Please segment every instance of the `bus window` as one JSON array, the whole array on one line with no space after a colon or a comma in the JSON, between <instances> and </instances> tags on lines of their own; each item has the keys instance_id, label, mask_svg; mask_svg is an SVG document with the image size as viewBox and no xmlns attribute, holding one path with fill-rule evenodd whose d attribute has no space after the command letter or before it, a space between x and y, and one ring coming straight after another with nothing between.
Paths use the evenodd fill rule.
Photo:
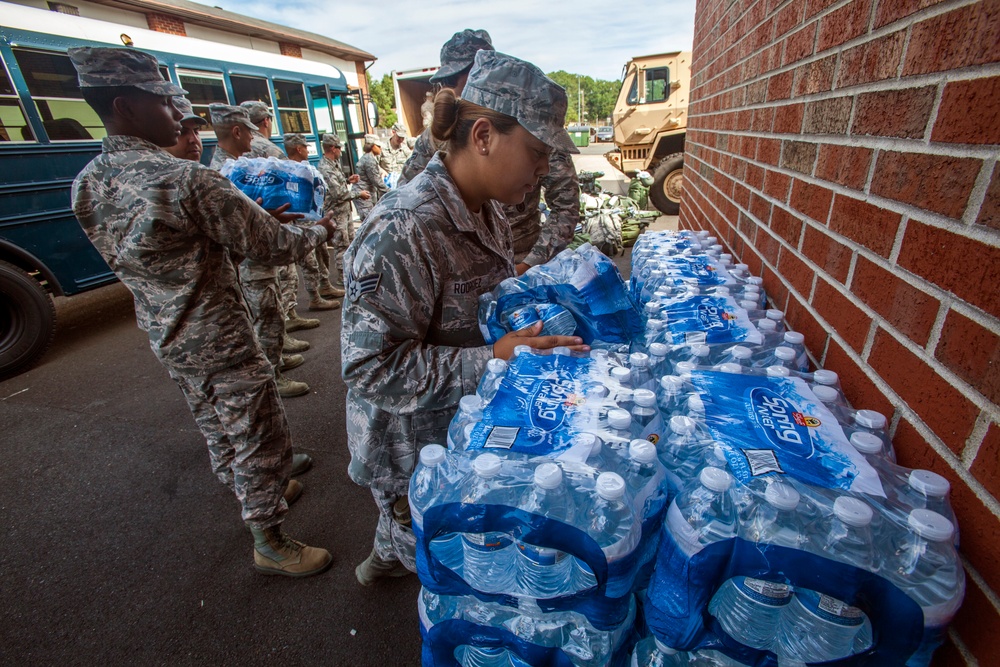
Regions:
<instances>
[{"instance_id":1,"label":"bus window","mask_svg":"<svg viewBox=\"0 0 1000 667\"><path fill-rule=\"evenodd\" d=\"M327 86L315 86L310 88L310 94L312 101L313 112L316 122L316 131L318 136L325 134L333 133L333 129L332 118L327 97Z\"/></svg>"},{"instance_id":2,"label":"bus window","mask_svg":"<svg viewBox=\"0 0 1000 667\"><path fill-rule=\"evenodd\" d=\"M205 119L210 121L209 105L213 103L229 104L222 74L184 70L178 70L179 83L182 88L188 91L187 97L191 101L194 112ZM206 127L202 132L208 134L214 134L210 129L211 125Z\"/></svg>"},{"instance_id":3,"label":"bus window","mask_svg":"<svg viewBox=\"0 0 1000 667\"><path fill-rule=\"evenodd\" d=\"M308 135L313 133L310 121L303 83L298 83L275 80L274 85L277 101L277 108L280 118L283 131L287 133L299 133ZM278 131L276 125L274 131Z\"/></svg>"},{"instance_id":4,"label":"bus window","mask_svg":"<svg viewBox=\"0 0 1000 667\"><path fill-rule=\"evenodd\" d=\"M34 141L34 136L21 108L20 103L5 66L0 61L0 141Z\"/></svg>"},{"instance_id":5,"label":"bus window","mask_svg":"<svg viewBox=\"0 0 1000 667\"><path fill-rule=\"evenodd\" d=\"M268 83L265 78L253 77L237 75L230 75L230 78L235 98L234 104L239 104L246 101L262 101L269 106L273 108ZM273 125L275 133L277 126Z\"/></svg>"},{"instance_id":6,"label":"bus window","mask_svg":"<svg viewBox=\"0 0 1000 667\"><path fill-rule=\"evenodd\" d=\"M82 98L78 84L76 72L68 56L58 53L15 48L13 52L26 81L30 93L50 141L72 141L102 139L106 134L103 124L97 115Z\"/></svg>"}]
</instances>

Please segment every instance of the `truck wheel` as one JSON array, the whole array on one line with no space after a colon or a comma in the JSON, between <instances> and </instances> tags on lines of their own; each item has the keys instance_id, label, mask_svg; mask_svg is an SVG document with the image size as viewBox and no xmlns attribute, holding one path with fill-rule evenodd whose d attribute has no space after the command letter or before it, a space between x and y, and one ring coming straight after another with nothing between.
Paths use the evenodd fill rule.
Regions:
<instances>
[{"instance_id":1,"label":"truck wheel","mask_svg":"<svg viewBox=\"0 0 1000 667\"><path fill-rule=\"evenodd\" d=\"M27 370L38 360L51 344L55 330L55 308L49 295L33 277L15 265L0 260L0 378L15 375Z\"/></svg>"},{"instance_id":2,"label":"truck wheel","mask_svg":"<svg viewBox=\"0 0 1000 667\"><path fill-rule=\"evenodd\" d=\"M652 175L654 180L649 192L649 197L656 208L665 215L678 215L680 206L680 200L683 189L683 154L677 153L665 157L657 167Z\"/></svg>"}]
</instances>

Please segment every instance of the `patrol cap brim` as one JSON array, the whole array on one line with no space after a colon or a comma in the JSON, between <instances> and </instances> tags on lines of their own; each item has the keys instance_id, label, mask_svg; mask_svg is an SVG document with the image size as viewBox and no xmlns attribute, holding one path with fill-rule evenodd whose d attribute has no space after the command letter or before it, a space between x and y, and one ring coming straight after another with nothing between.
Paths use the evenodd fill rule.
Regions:
<instances>
[{"instance_id":1,"label":"patrol cap brim","mask_svg":"<svg viewBox=\"0 0 1000 667\"><path fill-rule=\"evenodd\" d=\"M189 92L177 85L167 81L161 81L157 82L134 83L128 85L130 86L156 95L170 96L185 95Z\"/></svg>"},{"instance_id":2,"label":"patrol cap brim","mask_svg":"<svg viewBox=\"0 0 1000 667\"><path fill-rule=\"evenodd\" d=\"M522 121L519 118L519 122L528 132L554 150L566 153L575 154L580 154L579 150L566 130L552 130L549 125L541 124L534 124Z\"/></svg>"},{"instance_id":3,"label":"patrol cap brim","mask_svg":"<svg viewBox=\"0 0 1000 667\"><path fill-rule=\"evenodd\" d=\"M180 122L183 123L190 121L197 121L200 125L204 126L208 126L209 122L204 118L200 116L195 114L191 114L183 117Z\"/></svg>"},{"instance_id":4,"label":"patrol cap brim","mask_svg":"<svg viewBox=\"0 0 1000 667\"><path fill-rule=\"evenodd\" d=\"M442 83L446 80L465 72L471 69L473 63L470 62L462 66L459 66L454 64L450 64L442 66L428 79L431 84Z\"/></svg>"}]
</instances>

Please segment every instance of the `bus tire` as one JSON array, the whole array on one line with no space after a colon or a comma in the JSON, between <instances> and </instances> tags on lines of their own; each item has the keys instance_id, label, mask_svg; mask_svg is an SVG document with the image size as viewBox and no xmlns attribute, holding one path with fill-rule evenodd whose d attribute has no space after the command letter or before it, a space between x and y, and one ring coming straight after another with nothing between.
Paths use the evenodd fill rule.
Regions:
<instances>
[{"instance_id":1,"label":"bus tire","mask_svg":"<svg viewBox=\"0 0 1000 667\"><path fill-rule=\"evenodd\" d=\"M653 175L654 180L649 192L649 197L656 209L666 215L678 215L680 207L680 199L683 188L683 153L676 153L665 157L655 169Z\"/></svg>"},{"instance_id":2,"label":"bus tire","mask_svg":"<svg viewBox=\"0 0 1000 667\"><path fill-rule=\"evenodd\" d=\"M8 262L0 261L0 378L12 376L27 370L38 361L50 345L54 337L56 316L54 305L50 296L34 278L22 269Z\"/></svg>"}]
</instances>

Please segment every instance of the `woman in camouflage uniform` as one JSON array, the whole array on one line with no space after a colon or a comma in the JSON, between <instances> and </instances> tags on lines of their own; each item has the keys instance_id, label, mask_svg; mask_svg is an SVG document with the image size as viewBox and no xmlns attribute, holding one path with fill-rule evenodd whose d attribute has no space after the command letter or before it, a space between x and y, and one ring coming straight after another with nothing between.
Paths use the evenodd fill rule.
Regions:
<instances>
[{"instance_id":1,"label":"woman in camouflage uniform","mask_svg":"<svg viewBox=\"0 0 1000 667\"><path fill-rule=\"evenodd\" d=\"M566 93L533 65L496 51L479 51L460 101L449 88L437 95L432 131L437 139L448 141L449 153L437 153L423 172L406 186L390 192L370 213L344 258L349 273L342 329L343 376L348 387L347 406L348 442L352 457L348 473L356 482L371 488L380 512L372 554L355 570L359 581L366 586L383 577L402 576L415 569L414 545L406 494L418 452L425 444L445 442L448 424L462 395L473 393L489 359L496 357L508 359L517 343L543 349L561 345L587 350L578 337L538 336L540 325L502 338L491 346L485 343L477 321L478 297L515 273L511 233L501 205L519 203L547 173L551 150L576 151L563 126L566 107Z\"/></svg>"}]
</instances>

